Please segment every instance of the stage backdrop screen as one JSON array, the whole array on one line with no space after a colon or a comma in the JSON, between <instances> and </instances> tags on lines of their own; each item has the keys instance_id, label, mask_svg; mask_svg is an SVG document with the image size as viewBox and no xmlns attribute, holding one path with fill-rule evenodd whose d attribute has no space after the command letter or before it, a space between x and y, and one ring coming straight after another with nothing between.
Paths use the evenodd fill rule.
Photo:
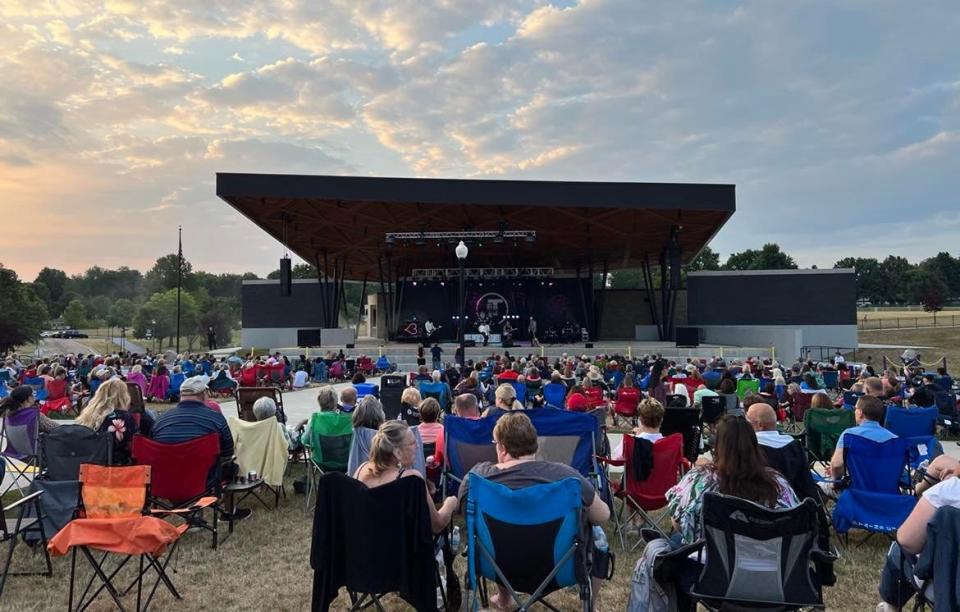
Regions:
<instances>
[{"instance_id":1,"label":"stage backdrop screen","mask_svg":"<svg viewBox=\"0 0 960 612\"><path fill-rule=\"evenodd\" d=\"M477 320L484 316L490 321L493 333L500 333L502 323L507 316L517 331L516 339L528 339L527 330L530 315L537 320L539 337L548 329L554 328L559 332L564 325L571 324L578 329L586 324L593 294L587 279L519 280L500 279L498 280L468 281L466 288L466 334L477 333ZM441 326L440 339L451 341L457 338L459 286L456 279L445 281L404 282L399 324L401 328L415 316L421 324L430 319L436 325Z\"/></svg>"},{"instance_id":2,"label":"stage backdrop screen","mask_svg":"<svg viewBox=\"0 0 960 612\"><path fill-rule=\"evenodd\" d=\"M712 325L855 325L857 321L856 306L856 281L854 270L817 270L718 272L704 272L690 273L687 278L688 290L688 325Z\"/></svg>"}]
</instances>

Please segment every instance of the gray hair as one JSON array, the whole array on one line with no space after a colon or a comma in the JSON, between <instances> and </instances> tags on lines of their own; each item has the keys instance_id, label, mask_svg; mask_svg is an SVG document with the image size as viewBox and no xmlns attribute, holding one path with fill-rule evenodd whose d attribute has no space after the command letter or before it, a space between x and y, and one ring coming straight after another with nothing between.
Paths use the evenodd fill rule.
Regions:
<instances>
[{"instance_id":1,"label":"gray hair","mask_svg":"<svg viewBox=\"0 0 960 612\"><path fill-rule=\"evenodd\" d=\"M366 427L372 429L379 429L380 425L386 420L385 414L380 401L372 395L368 395L363 397L352 413L352 423L354 427Z\"/></svg>"},{"instance_id":2,"label":"gray hair","mask_svg":"<svg viewBox=\"0 0 960 612\"><path fill-rule=\"evenodd\" d=\"M269 397L259 397L254 403L252 409L254 415L258 422L276 415L277 406L274 400Z\"/></svg>"},{"instance_id":3,"label":"gray hair","mask_svg":"<svg viewBox=\"0 0 960 612\"><path fill-rule=\"evenodd\" d=\"M320 389L317 396L317 401L320 407L321 412L331 412L337 410L338 399L336 391L334 390L332 386L325 386Z\"/></svg>"}]
</instances>

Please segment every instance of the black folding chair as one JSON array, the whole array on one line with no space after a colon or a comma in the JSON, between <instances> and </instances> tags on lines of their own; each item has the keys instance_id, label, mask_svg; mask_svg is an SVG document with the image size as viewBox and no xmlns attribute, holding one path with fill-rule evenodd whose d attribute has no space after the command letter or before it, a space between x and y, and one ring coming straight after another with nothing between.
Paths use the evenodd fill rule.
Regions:
<instances>
[{"instance_id":1,"label":"black folding chair","mask_svg":"<svg viewBox=\"0 0 960 612\"><path fill-rule=\"evenodd\" d=\"M0 545L9 541L9 547L0 577L0 597L2 597L3 590L8 577L14 575L37 575L52 576L52 567L47 547L47 538L41 521L35 517L41 516L39 502L42 492L36 491L19 499L5 507L0 506ZM9 572L16 545L20 537L31 531L38 531L46 566L46 570L42 572ZM27 516L26 512L28 508L32 508L35 513L33 517ZM8 518L9 514L16 510L17 514L15 519Z\"/></svg>"},{"instance_id":2,"label":"black folding chair","mask_svg":"<svg viewBox=\"0 0 960 612\"><path fill-rule=\"evenodd\" d=\"M663 421L661 425L661 432L664 437L674 433L681 433L684 441L684 455L691 464L695 463L699 455L699 447L701 435L700 422L700 410L695 407L672 407L665 410Z\"/></svg>"},{"instance_id":3,"label":"black folding chair","mask_svg":"<svg viewBox=\"0 0 960 612\"><path fill-rule=\"evenodd\" d=\"M52 481L78 481L81 464L85 463L106 466L111 464L113 434L107 433L98 433L85 426L79 425L62 425L40 436L40 478Z\"/></svg>"}]
</instances>

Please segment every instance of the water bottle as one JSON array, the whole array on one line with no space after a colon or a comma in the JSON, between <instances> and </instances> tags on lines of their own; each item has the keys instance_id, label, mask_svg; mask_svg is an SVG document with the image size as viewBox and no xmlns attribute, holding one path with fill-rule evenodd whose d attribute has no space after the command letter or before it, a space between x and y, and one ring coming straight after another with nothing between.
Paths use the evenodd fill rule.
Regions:
<instances>
[{"instance_id":1,"label":"water bottle","mask_svg":"<svg viewBox=\"0 0 960 612\"><path fill-rule=\"evenodd\" d=\"M451 548L454 554L459 554L461 537L460 536L460 526L455 526L452 533L451 540Z\"/></svg>"},{"instance_id":2,"label":"water bottle","mask_svg":"<svg viewBox=\"0 0 960 612\"><path fill-rule=\"evenodd\" d=\"M596 549L603 552L607 552L609 548L607 537L604 530L599 526L593 526L594 542Z\"/></svg>"}]
</instances>

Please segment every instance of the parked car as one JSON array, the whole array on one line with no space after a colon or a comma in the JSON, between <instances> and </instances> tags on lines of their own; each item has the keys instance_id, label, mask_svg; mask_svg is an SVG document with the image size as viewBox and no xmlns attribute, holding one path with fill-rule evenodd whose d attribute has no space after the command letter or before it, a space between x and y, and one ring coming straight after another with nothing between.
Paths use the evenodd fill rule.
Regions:
<instances>
[{"instance_id":1,"label":"parked car","mask_svg":"<svg viewBox=\"0 0 960 612\"><path fill-rule=\"evenodd\" d=\"M45 331L41 332L40 337L44 338L51 337L56 337L57 332L53 331Z\"/></svg>"},{"instance_id":2,"label":"parked car","mask_svg":"<svg viewBox=\"0 0 960 612\"><path fill-rule=\"evenodd\" d=\"M59 337L67 339L88 338L88 335L73 329L70 329L61 331Z\"/></svg>"}]
</instances>

